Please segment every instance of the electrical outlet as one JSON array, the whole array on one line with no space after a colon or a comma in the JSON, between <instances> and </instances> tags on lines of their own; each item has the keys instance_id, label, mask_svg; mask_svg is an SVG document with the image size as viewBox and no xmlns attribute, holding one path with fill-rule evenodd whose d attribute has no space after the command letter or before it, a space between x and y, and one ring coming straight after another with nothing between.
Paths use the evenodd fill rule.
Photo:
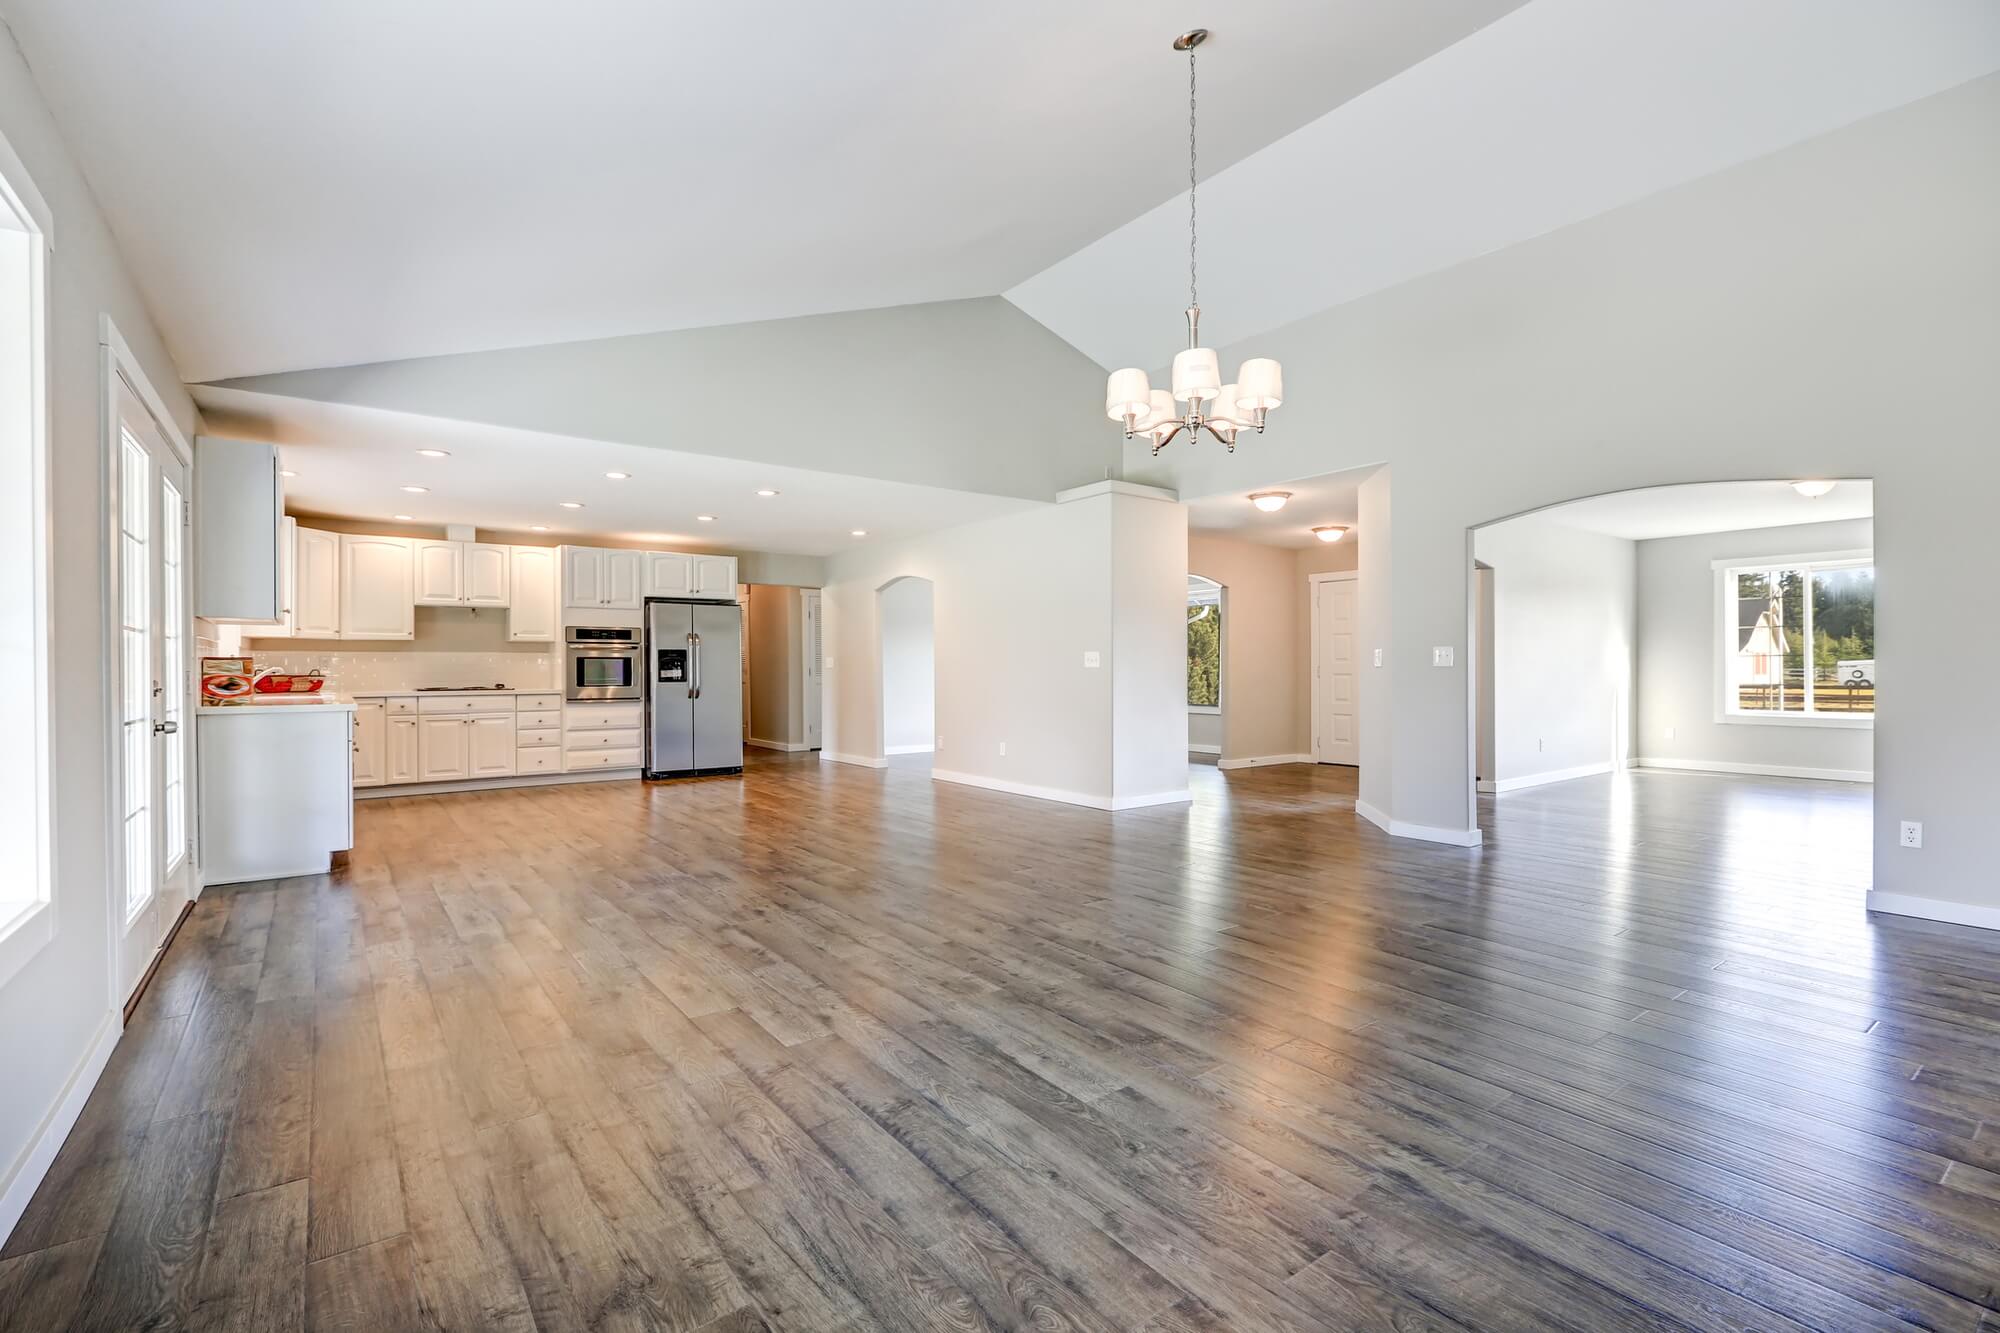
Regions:
<instances>
[{"instance_id":1,"label":"electrical outlet","mask_svg":"<svg viewBox=\"0 0 2000 1333\"><path fill-rule=\"evenodd\" d=\"M940 734L936 737L935 746L935 750L941 752L945 747L944 737Z\"/></svg>"},{"instance_id":2,"label":"electrical outlet","mask_svg":"<svg viewBox=\"0 0 2000 1333\"><path fill-rule=\"evenodd\" d=\"M1449 646L1434 646L1433 651L1433 666L1442 668L1451 667L1454 662L1454 649Z\"/></svg>"},{"instance_id":3,"label":"electrical outlet","mask_svg":"<svg viewBox=\"0 0 2000 1333\"><path fill-rule=\"evenodd\" d=\"M1373 650L1373 666L1378 668L1383 665L1384 657L1384 650L1378 647Z\"/></svg>"},{"instance_id":4,"label":"electrical outlet","mask_svg":"<svg viewBox=\"0 0 2000 1333\"><path fill-rule=\"evenodd\" d=\"M1083 652L1083 666L1090 669L1099 668L1101 664L1100 652L1094 651Z\"/></svg>"},{"instance_id":5,"label":"electrical outlet","mask_svg":"<svg viewBox=\"0 0 2000 1333\"><path fill-rule=\"evenodd\" d=\"M998 744L998 756L1005 757L1007 753L1007 743L1001 740Z\"/></svg>"},{"instance_id":6,"label":"electrical outlet","mask_svg":"<svg viewBox=\"0 0 2000 1333\"><path fill-rule=\"evenodd\" d=\"M1923 826L1921 822L1913 821L1902 821L1900 825L1900 846L1913 849L1920 849L1923 844Z\"/></svg>"}]
</instances>

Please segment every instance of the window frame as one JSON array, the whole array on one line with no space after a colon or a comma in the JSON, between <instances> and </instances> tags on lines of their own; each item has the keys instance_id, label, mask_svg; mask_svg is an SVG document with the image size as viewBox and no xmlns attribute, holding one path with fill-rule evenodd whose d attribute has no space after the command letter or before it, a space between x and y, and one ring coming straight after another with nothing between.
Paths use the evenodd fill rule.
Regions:
<instances>
[{"instance_id":1,"label":"window frame","mask_svg":"<svg viewBox=\"0 0 2000 1333\"><path fill-rule=\"evenodd\" d=\"M0 459L9 474L24 461L30 520L21 534L28 549L9 552L20 561L28 583L29 654L26 673L33 675L28 701L33 737L23 786L31 797L16 827L2 835L12 842L33 844L23 858L34 865L27 891L0 900L0 987L4 987L54 940L57 922L50 689L53 648L50 631L52 528L49 512L51 456L50 419L52 321L48 290L55 235L52 216L31 175L4 135L0 133L0 205L26 237L28 354L24 457ZM14 427L0 420L0 449L13 454L19 441L6 438Z\"/></svg>"},{"instance_id":2,"label":"window frame","mask_svg":"<svg viewBox=\"0 0 2000 1333\"><path fill-rule=\"evenodd\" d=\"M1192 715L1220 716L1222 712L1221 701L1224 697L1226 662L1226 652L1221 630L1225 615L1226 585L1205 576L1190 572L1189 579L1199 579L1213 587L1215 597L1214 604L1218 621L1216 705L1198 705L1184 699L1187 712ZM1197 605L1191 585L1185 608Z\"/></svg>"},{"instance_id":3,"label":"window frame","mask_svg":"<svg viewBox=\"0 0 2000 1333\"><path fill-rule=\"evenodd\" d=\"M1838 729L1873 729L1876 714L1825 713L1809 711L1813 693L1811 658L1812 648L1812 578L1817 572L1875 566L1875 552L1871 549L1762 556L1745 556L1713 560L1715 645L1713 653L1715 722L1731 725L1760 725ZM1799 712L1751 712L1732 706L1728 661L1736 651L1736 579L1739 574L1795 569L1804 573L1807 582L1803 602L1807 668L1805 673L1808 710Z\"/></svg>"}]
</instances>

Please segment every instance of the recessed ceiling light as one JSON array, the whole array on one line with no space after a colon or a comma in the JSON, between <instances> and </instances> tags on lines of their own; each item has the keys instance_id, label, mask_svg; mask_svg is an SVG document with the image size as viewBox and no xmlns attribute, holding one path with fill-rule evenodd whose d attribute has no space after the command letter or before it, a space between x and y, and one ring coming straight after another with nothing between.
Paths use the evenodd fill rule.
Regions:
<instances>
[{"instance_id":1,"label":"recessed ceiling light","mask_svg":"<svg viewBox=\"0 0 2000 1333\"><path fill-rule=\"evenodd\" d=\"M776 497L780 492L774 489L764 488L766 489L760 489L755 492L757 496L765 498Z\"/></svg>"},{"instance_id":2,"label":"recessed ceiling light","mask_svg":"<svg viewBox=\"0 0 2000 1333\"><path fill-rule=\"evenodd\" d=\"M449 451L433 448L420 448L415 451L418 455L429 458L442 458L450 456Z\"/></svg>"},{"instance_id":3,"label":"recessed ceiling light","mask_svg":"<svg viewBox=\"0 0 2000 1333\"><path fill-rule=\"evenodd\" d=\"M580 502L567 501L560 502L560 506L567 509L578 510L585 506Z\"/></svg>"},{"instance_id":4,"label":"recessed ceiling light","mask_svg":"<svg viewBox=\"0 0 2000 1333\"><path fill-rule=\"evenodd\" d=\"M609 471L604 474L607 479L623 481L622 480L630 479L631 474L620 471Z\"/></svg>"},{"instance_id":5,"label":"recessed ceiling light","mask_svg":"<svg viewBox=\"0 0 2000 1333\"><path fill-rule=\"evenodd\" d=\"M1312 528L1314 534L1321 542L1328 543L1339 542L1350 529L1342 526L1325 525Z\"/></svg>"},{"instance_id":6,"label":"recessed ceiling light","mask_svg":"<svg viewBox=\"0 0 2000 1333\"><path fill-rule=\"evenodd\" d=\"M1805 498L1818 498L1828 493L1835 488L1836 482L1824 480L1802 480L1790 482L1792 489Z\"/></svg>"},{"instance_id":7,"label":"recessed ceiling light","mask_svg":"<svg viewBox=\"0 0 2000 1333\"><path fill-rule=\"evenodd\" d=\"M428 487L416 485L405 485L399 488L406 493L419 494L428 493L429 489Z\"/></svg>"},{"instance_id":8,"label":"recessed ceiling light","mask_svg":"<svg viewBox=\"0 0 2000 1333\"><path fill-rule=\"evenodd\" d=\"M296 477L298 475L295 471L287 469L281 469L279 475L288 478Z\"/></svg>"},{"instance_id":9,"label":"recessed ceiling light","mask_svg":"<svg viewBox=\"0 0 2000 1333\"><path fill-rule=\"evenodd\" d=\"M545 532L550 529L545 525L532 525L530 530L537 532Z\"/></svg>"},{"instance_id":10,"label":"recessed ceiling light","mask_svg":"<svg viewBox=\"0 0 2000 1333\"><path fill-rule=\"evenodd\" d=\"M1276 512L1282 509L1291 497L1291 493L1279 491L1252 493L1248 498L1262 512Z\"/></svg>"},{"instance_id":11,"label":"recessed ceiling light","mask_svg":"<svg viewBox=\"0 0 2000 1333\"><path fill-rule=\"evenodd\" d=\"M716 521L716 516L709 514L700 514L696 516L698 522L711 522Z\"/></svg>"},{"instance_id":12,"label":"recessed ceiling light","mask_svg":"<svg viewBox=\"0 0 2000 1333\"><path fill-rule=\"evenodd\" d=\"M851 530L850 535L857 538L866 536L868 531L861 529Z\"/></svg>"},{"instance_id":13,"label":"recessed ceiling light","mask_svg":"<svg viewBox=\"0 0 2000 1333\"><path fill-rule=\"evenodd\" d=\"M414 521L412 515L406 514L396 514L391 517L398 521Z\"/></svg>"}]
</instances>

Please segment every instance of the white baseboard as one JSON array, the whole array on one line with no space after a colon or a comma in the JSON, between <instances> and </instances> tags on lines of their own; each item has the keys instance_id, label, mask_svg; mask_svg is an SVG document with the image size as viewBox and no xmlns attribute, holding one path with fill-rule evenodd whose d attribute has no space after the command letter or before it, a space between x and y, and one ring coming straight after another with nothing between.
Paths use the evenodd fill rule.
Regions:
<instances>
[{"instance_id":1,"label":"white baseboard","mask_svg":"<svg viewBox=\"0 0 2000 1333\"><path fill-rule=\"evenodd\" d=\"M749 746L788 753L806 751L811 748L808 744L782 742L746 737L744 743Z\"/></svg>"},{"instance_id":2,"label":"white baseboard","mask_svg":"<svg viewBox=\"0 0 2000 1333\"><path fill-rule=\"evenodd\" d=\"M1869 771L1765 765L1695 759L1664 759L1642 758L1634 761L1637 767L1720 773L1865 783L1873 783L1873 774Z\"/></svg>"},{"instance_id":3,"label":"white baseboard","mask_svg":"<svg viewBox=\"0 0 2000 1333\"><path fill-rule=\"evenodd\" d=\"M935 748L931 745L907 745L903 746L885 746L885 755L900 755L922 753L933 753Z\"/></svg>"},{"instance_id":4,"label":"white baseboard","mask_svg":"<svg viewBox=\"0 0 2000 1333\"><path fill-rule=\"evenodd\" d=\"M574 773L546 773L520 774L494 778L399 784L356 788L352 794L356 800L482 791L507 788L637 779L644 771L636 768L582 770ZM305 871L297 873L325 873L323 867L318 871Z\"/></svg>"},{"instance_id":5,"label":"white baseboard","mask_svg":"<svg viewBox=\"0 0 2000 1333\"><path fill-rule=\"evenodd\" d=\"M2000 907L1966 903L1884 891L1870 890L1867 895L1865 908L1869 911L1937 921L1992 930L2000 930Z\"/></svg>"},{"instance_id":6,"label":"white baseboard","mask_svg":"<svg viewBox=\"0 0 2000 1333\"><path fill-rule=\"evenodd\" d=\"M1455 829L1417 824L1392 819L1371 804L1357 799L1355 809L1357 814L1393 836L1466 847L1479 846L1483 841L1483 832L1477 828L1467 829Z\"/></svg>"},{"instance_id":7,"label":"white baseboard","mask_svg":"<svg viewBox=\"0 0 2000 1333\"><path fill-rule=\"evenodd\" d=\"M872 768L885 768L887 763L886 758L873 758L839 753L821 749L820 754L821 762L832 762Z\"/></svg>"},{"instance_id":8,"label":"white baseboard","mask_svg":"<svg viewBox=\"0 0 2000 1333\"><path fill-rule=\"evenodd\" d=\"M1277 754L1273 755L1234 758L1220 760L1217 766L1221 769L1229 769L1315 762L1310 755L1300 754Z\"/></svg>"},{"instance_id":9,"label":"white baseboard","mask_svg":"<svg viewBox=\"0 0 2000 1333\"><path fill-rule=\"evenodd\" d=\"M1483 788L1498 794L1587 777L1608 774L1616 771L1616 767L1610 760L1599 763L1497 780Z\"/></svg>"},{"instance_id":10,"label":"white baseboard","mask_svg":"<svg viewBox=\"0 0 2000 1333\"><path fill-rule=\"evenodd\" d=\"M1071 790L1046 787L954 771L933 769L931 776L935 780L1016 795L1103 810L1116 811L1192 801L1192 793L1184 788L1166 792L1111 798Z\"/></svg>"},{"instance_id":11,"label":"white baseboard","mask_svg":"<svg viewBox=\"0 0 2000 1333\"><path fill-rule=\"evenodd\" d=\"M1476 779L1476 791L1483 794L1496 794L1496 783L1490 779Z\"/></svg>"},{"instance_id":12,"label":"white baseboard","mask_svg":"<svg viewBox=\"0 0 2000 1333\"><path fill-rule=\"evenodd\" d=\"M1221 749L1220 745L1188 743L1188 753L1210 755L1219 755Z\"/></svg>"},{"instance_id":13,"label":"white baseboard","mask_svg":"<svg viewBox=\"0 0 2000 1333\"><path fill-rule=\"evenodd\" d=\"M11 1235L84 1107L124 1030L119 1012L108 1009L91 1046L29 1146L18 1159L0 1197L0 1242Z\"/></svg>"}]
</instances>

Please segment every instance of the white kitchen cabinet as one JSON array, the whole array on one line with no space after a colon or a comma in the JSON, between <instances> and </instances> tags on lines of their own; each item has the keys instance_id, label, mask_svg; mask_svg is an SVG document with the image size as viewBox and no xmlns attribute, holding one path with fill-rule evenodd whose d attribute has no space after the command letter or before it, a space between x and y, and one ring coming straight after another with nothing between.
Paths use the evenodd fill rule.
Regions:
<instances>
[{"instance_id":1,"label":"white kitchen cabinet","mask_svg":"<svg viewBox=\"0 0 2000 1333\"><path fill-rule=\"evenodd\" d=\"M570 614L565 617L567 624L594 624L584 613L605 610L637 612L644 602L644 558L648 553L635 550L566 546L562 548L563 570L563 606Z\"/></svg>"},{"instance_id":2,"label":"white kitchen cabinet","mask_svg":"<svg viewBox=\"0 0 2000 1333\"><path fill-rule=\"evenodd\" d=\"M406 538L368 535L340 534L340 638L363 640L406 640L414 638L414 599L412 541Z\"/></svg>"},{"instance_id":3,"label":"white kitchen cabinet","mask_svg":"<svg viewBox=\"0 0 2000 1333\"><path fill-rule=\"evenodd\" d=\"M420 771L418 719L415 715L389 715L386 720L385 771L384 782L388 785L416 782Z\"/></svg>"},{"instance_id":4,"label":"white kitchen cabinet","mask_svg":"<svg viewBox=\"0 0 2000 1333\"><path fill-rule=\"evenodd\" d=\"M474 716L465 720L468 734L468 772L471 777L480 778L512 775L516 769L516 717L510 713Z\"/></svg>"},{"instance_id":5,"label":"white kitchen cabinet","mask_svg":"<svg viewBox=\"0 0 2000 1333\"><path fill-rule=\"evenodd\" d=\"M465 543L446 540L419 539L412 542L414 605L461 605L464 599Z\"/></svg>"},{"instance_id":6,"label":"white kitchen cabinet","mask_svg":"<svg viewBox=\"0 0 2000 1333\"><path fill-rule=\"evenodd\" d=\"M462 585L464 605L504 608L510 606L511 571L511 548L505 545L473 542L463 544L462 559L463 568Z\"/></svg>"},{"instance_id":7,"label":"white kitchen cabinet","mask_svg":"<svg viewBox=\"0 0 2000 1333\"><path fill-rule=\"evenodd\" d=\"M340 597L340 535L299 525L294 531L292 638L338 638L341 632Z\"/></svg>"},{"instance_id":8,"label":"white kitchen cabinet","mask_svg":"<svg viewBox=\"0 0 2000 1333\"><path fill-rule=\"evenodd\" d=\"M276 445L199 436L196 440L193 485L195 581L193 615L215 621L269 626L278 623L282 605L280 551L284 520L283 493Z\"/></svg>"},{"instance_id":9,"label":"white kitchen cabinet","mask_svg":"<svg viewBox=\"0 0 2000 1333\"><path fill-rule=\"evenodd\" d=\"M645 557L645 592L647 597L686 597L691 595L694 585L694 557L685 554L665 552L646 552Z\"/></svg>"},{"instance_id":10,"label":"white kitchen cabinet","mask_svg":"<svg viewBox=\"0 0 2000 1333\"><path fill-rule=\"evenodd\" d=\"M417 719L419 749L418 780L426 782L465 779L470 773L470 736L467 718L453 715L419 715Z\"/></svg>"},{"instance_id":11,"label":"white kitchen cabinet","mask_svg":"<svg viewBox=\"0 0 2000 1333\"><path fill-rule=\"evenodd\" d=\"M510 594L508 624L508 641L550 643L556 642L561 628L558 601L558 549L546 547L515 546L510 549Z\"/></svg>"},{"instance_id":12,"label":"white kitchen cabinet","mask_svg":"<svg viewBox=\"0 0 2000 1333\"><path fill-rule=\"evenodd\" d=\"M259 627L252 631L252 638L278 638L293 637L294 611L296 595L296 573L297 521L287 515L281 522L278 555L280 611L277 623L268 627Z\"/></svg>"},{"instance_id":13,"label":"white kitchen cabinet","mask_svg":"<svg viewBox=\"0 0 2000 1333\"><path fill-rule=\"evenodd\" d=\"M602 607L605 602L604 550L596 548L566 546L561 548L563 568L563 602L566 607Z\"/></svg>"},{"instance_id":14,"label":"white kitchen cabinet","mask_svg":"<svg viewBox=\"0 0 2000 1333\"><path fill-rule=\"evenodd\" d=\"M643 603L642 580L642 558L645 553L639 551L612 549L603 552L605 575L606 608L622 610L638 610Z\"/></svg>"},{"instance_id":15,"label":"white kitchen cabinet","mask_svg":"<svg viewBox=\"0 0 2000 1333\"><path fill-rule=\"evenodd\" d=\"M212 885L326 873L333 853L353 846L353 705L310 704L192 709L198 731L199 863L204 884Z\"/></svg>"},{"instance_id":16,"label":"white kitchen cabinet","mask_svg":"<svg viewBox=\"0 0 2000 1333\"><path fill-rule=\"evenodd\" d=\"M693 596L704 598L733 599L737 596L737 558L732 556L705 556L693 556L694 570Z\"/></svg>"},{"instance_id":17,"label":"white kitchen cabinet","mask_svg":"<svg viewBox=\"0 0 2000 1333\"><path fill-rule=\"evenodd\" d=\"M379 700L358 702L354 714L352 785L356 787L380 786L386 782L386 752L385 705Z\"/></svg>"}]
</instances>

